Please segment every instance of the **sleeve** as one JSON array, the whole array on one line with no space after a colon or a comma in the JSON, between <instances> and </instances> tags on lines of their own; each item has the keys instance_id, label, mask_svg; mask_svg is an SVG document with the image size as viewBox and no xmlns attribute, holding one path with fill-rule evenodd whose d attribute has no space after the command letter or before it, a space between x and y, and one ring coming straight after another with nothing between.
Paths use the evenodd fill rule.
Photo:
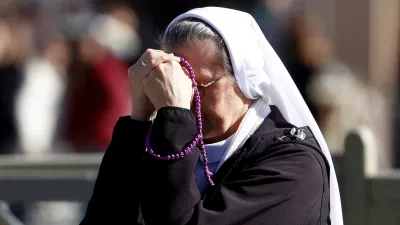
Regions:
<instances>
[{"instance_id":1,"label":"sleeve","mask_svg":"<svg viewBox=\"0 0 400 225\"><path fill-rule=\"evenodd\" d=\"M102 160L92 196L89 202L85 216L80 225L117 224L126 224L125 221L131 221L130 224L136 224L139 211L139 198L140 188L139 184L141 179L140 170L142 167L145 148L144 144L147 133L150 126L150 122L133 121L130 117L121 117L114 128L112 140Z\"/></svg>"},{"instance_id":2,"label":"sleeve","mask_svg":"<svg viewBox=\"0 0 400 225\"><path fill-rule=\"evenodd\" d=\"M145 156L144 190L141 208L146 225L212 225L237 224L256 225L265 224L294 225L319 224L324 188L324 179L320 162L307 148L292 144L286 144L285 147L274 150L274 154L264 154L264 157L250 158L247 165L232 182L224 182L216 188L216 192L211 199L205 202L200 199L200 195L195 180L194 169L199 157L198 147L184 158L176 161L161 161ZM159 112L155 121L152 142L154 151L160 154L176 153L182 150L192 139L196 132L195 116L188 111L170 108Z\"/></svg>"},{"instance_id":3,"label":"sleeve","mask_svg":"<svg viewBox=\"0 0 400 225\"><path fill-rule=\"evenodd\" d=\"M116 120L122 115L130 114L131 106L129 82L127 74L128 66L121 60L110 55L107 55L99 61L94 64L93 69L95 78L101 87L105 94L104 97L102 110L98 111L95 117L95 121L102 121L95 124L96 128L93 130L98 134L94 136L98 139L97 142L101 143L105 147L112 138L112 128Z\"/></svg>"}]
</instances>

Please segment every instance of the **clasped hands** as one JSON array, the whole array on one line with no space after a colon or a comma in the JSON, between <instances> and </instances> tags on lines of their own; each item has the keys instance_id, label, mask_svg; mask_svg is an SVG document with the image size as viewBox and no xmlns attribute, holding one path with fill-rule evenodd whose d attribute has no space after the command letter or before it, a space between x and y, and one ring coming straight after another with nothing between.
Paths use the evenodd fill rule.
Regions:
<instances>
[{"instance_id":1,"label":"clasped hands","mask_svg":"<svg viewBox=\"0 0 400 225\"><path fill-rule=\"evenodd\" d=\"M175 56L172 54L168 54L160 50L147 49L136 63L128 69L131 93L132 105L131 117L134 119L144 121L149 120L154 111L167 106L181 107L182 108L190 109L193 90L192 87L192 82L187 74L180 64L180 58Z\"/></svg>"}]
</instances>

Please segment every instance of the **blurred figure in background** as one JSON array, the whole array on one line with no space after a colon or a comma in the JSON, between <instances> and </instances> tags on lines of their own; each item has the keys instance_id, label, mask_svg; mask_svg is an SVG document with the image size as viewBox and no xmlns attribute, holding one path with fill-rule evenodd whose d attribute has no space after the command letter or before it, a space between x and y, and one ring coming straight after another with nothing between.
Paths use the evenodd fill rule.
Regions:
<instances>
[{"instance_id":1,"label":"blurred figure in background","mask_svg":"<svg viewBox=\"0 0 400 225\"><path fill-rule=\"evenodd\" d=\"M323 31L322 26L317 23L317 18L306 17L299 11L293 11L287 32L287 37L293 49L287 49L289 52L285 54L285 63L308 106L316 119L326 140L331 152L342 152L344 144L345 137L349 131L364 122L364 115L366 95L366 90L364 85L357 78L347 66L341 62L334 56L332 44Z\"/></svg>"},{"instance_id":2,"label":"blurred figure in background","mask_svg":"<svg viewBox=\"0 0 400 225\"><path fill-rule=\"evenodd\" d=\"M123 7L112 7L107 13L96 17L89 25L88 31L78 43L76 48L79 59L73 67L78 68L70 73L71 82L70 86L68 110L68 120L66 128L67 139L72 145L76 149L80 151L92 151L105 150L111 138L113 127L120 116L129 113L130 107L129 87L127 75L128 66L125 61L134 58L140 48L141 42L135 30L138 25L137 20L132 11Z\"/></svg>"},{"instance_id":3,"label":"blurred figure in background","mask_svg":"<svg viewBox=\"0 0 400 225\"><path fill-rule=\"evenodd\" d=\"M284 29L289 20L290 14L295 5L296 0L253 0L249 1L243 2L241 7L247 12L252 15L260 26L262 31L271 45L280 56L284 50L286 44L285 42Z\"/></svg>"},{"instance_id":4,"label":"blurred figure in background","mask_svg":"<svg viewBox=\"0 0 400 225\"><path fill-rule=\"evenodd\" d=\"M139 35L140 22L136 14L133 10L123 3L114 2L107 5L105 14L96 17L89 29L89 35L93 37L103 46L109 49L110 53L116 57L128 62L136 60L141 52L142 46L142 41Z\"/></svg>"},{"instance_id":5,"label":"blurred figure in background","mask_svg":"<svg viewBox=\"0 0 400 225\"><path fill-rule=\"evenodd\" d=\"M316 111L320 127L323 133L331 152L343 153L344 142L345 138L349 131L356 128L361 125L366 125L365 122L366 96L367 92L364 85L360 82L346 66L338 62L331 62L318 70L308 86L308 92L310 99L316 106Z\"/></svg>"},{"instance_id":6,"label":"blurred figure in background","mask_svg":"<svg viewBox=\"0 0 400 225\"><path fill-rule=\"evenodd\" d=\"M309 62L311 54L314 60L320 57L322 62L328 57L328 53L327 45L323 44L313 43L312 38L316 32L314 21L308 20L304 17L304 12L300 6L301 1L289 0L253 0L242 4L242 8L253 16L260 25L260 27L266 37L283 62L293 79L315 119L317 118L315 105L313 104L307 91L307 86L314 75L319 66L319 62ZM322 48L317 51L315 46Z\"/></svg>"},{"instance_id":7,"label":"blurred figure in background","mask_svg":"<svg viewBox=\"0 0 400 225\"><path fill-rule=\"evenodd\" d=\"M31 157L42 157L49 153L60 152L65 150L60 144L60 124L62 123L66 88L67 74L67 70L71 60L70 47L65 38L61 35L50 35L44 43L41 51L36 55L27 60L24 67L24 81L20 92L17 99L16 109L20 149ZM25 224L30 225L50 224L57 225L66 225L76 223L79 218L80 206L78 203L61 202L39 202L25 205L26 212L24 218Z\"/></svg>"},{"instance_id":8,"label":"blurred figure in background","mask_svg":"<svg viewBox=\"0 0 400 225\"><path fill-rule=\"evenodd\" d=\"M0 154L7 153L13 153L16 151L17 143L17 129L15 113L15 101L23 80L22 66L26 57L32 54L33 50L33 30L29 23L30 17L29 10L26 10L17 3L17 1L5 0L0 2Z\"/></svg>"},{"instance_id":9,"label":"blurred figure in background","mask_svg":"<svg viewBox=\"0 0 400 225\"><path fill-rule=\"evenodd\" d=\"M66 80L66 72L70 62L70 49L65 39L61 36L52 36L45 44L42 54L31 58L26 64L24 68L25 79L21 91L18 96L16 111L18 124L20 148L24 153L33 154L39 153L42 154L48 152L53 151L55 141L58 137L58 125L61 119L62 113L62 104L65 98Z\"/></svg>"},{"instance_id":10,"label":"blurred figure in background","mask_svg":"<svg viewBox=\"0 0 400 225\"><path fill-rule=\"evenodd\" d=\"M294 9L292 12L283 32L283 40L286 45L280 54L282 60L292 77L315 119L318 118L315 104L311 101L310 96L307 92L307 87L315 73L322 65L328 61L330 48L325 42L315 43L313 41L318 40L317 36L319 31L313 23L316 21L305 18L301 10Z\"/></svg>"},{"instance_id":11,"label":"blurred figure in background","mask_svg":"<svg viewBox=\"0 0 400 225\"><path fill-rule=\"evenodd\" d=\"M293 24L295 29L294 34L297 38L295 43L297 56L290 68L298 72L291 74L293 78L304 93L303 96L314 113L331 152L342 153L344 146L344 141L347 134L352 130L363 126L371 130L376 140L376 146L369 146L373 148L379 145L381 149L379 157L379 166L387 168L390 164L391 155L388 144L390 142L387 124L390 117L387 113L387 103L381 93L359 79L350 68L335 56L332 44L325 34L317 19L310 16L306 17L297 15Z\"/></svg>"},{"instance_id":12,"label":"blurred figure in background","mask_svg":"<svg viewBox=\"0 0 400 225\"><path fill-rule=\"evenodd\" d=\"M0 17L0 154L12 153L14 151L17 140L17 134L15 120L14 108L16 96L22 81L22 73L20 68L20 64L15 47L15 36L12 30L9 22Z\"/></svg>"}]
</instances>

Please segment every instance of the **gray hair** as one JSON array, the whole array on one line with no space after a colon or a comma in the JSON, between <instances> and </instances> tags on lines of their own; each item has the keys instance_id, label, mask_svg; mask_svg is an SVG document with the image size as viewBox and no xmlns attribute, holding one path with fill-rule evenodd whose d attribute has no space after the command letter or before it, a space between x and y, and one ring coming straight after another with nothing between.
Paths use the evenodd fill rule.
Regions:
<instances>
[{"instance_id":1,"label":"gray hair","mask_svg":"<svg viewBox=\"0 0 400 225\"><path fill-rule=\"evenodd\" d=\"M175 23L171 25L164 35L161 41L161 47L163 48L181 46L188 46L196 43L202 40L207 39L212 39L220 55L226 75L234 80L236 80L235 78L231 61L227 47L221 35L211 26L205 22L199 19L193 18L186 18Z\"/></svg>"}]
</instances>

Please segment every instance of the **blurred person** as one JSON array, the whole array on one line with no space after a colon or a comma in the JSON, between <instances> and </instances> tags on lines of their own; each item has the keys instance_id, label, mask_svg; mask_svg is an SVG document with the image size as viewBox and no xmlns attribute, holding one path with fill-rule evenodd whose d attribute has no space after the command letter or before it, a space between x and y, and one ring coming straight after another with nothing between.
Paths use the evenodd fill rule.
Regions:
<instances>
[{"instance_id":1,"label":"blurred person","mask_svg":"<svg viewBox=\"0 0 400 225\"><path fill-rule=\"evenodd\" d=\"M10 1L2 1L0 8L0 93L0 153L13 153L16 151L17 143L17 129L15 111L15 105L16 97L23 80L23 75L22 68L24 61L33 51L33 45L32 28L28 20L23 16L19 14L20 7L16 2Z\"/></svg>"},{"instance_id":2,"label":"blurred person","mask_svg":"<svg viewBox=\"0 0 400 225\"><path fill-rule=\"evenodd\" d=\"M39 52L40 54L30 57L25 64L24 71L24 81L20 92L18 95L16 107L19 138L19 149L30 157L40 157L49 153L60 152L64 150L60 142L60 125L63 118L63 105L65 98L67 77L67 72L71 59L71 49L66 39L61 35L54 34L47 38L42 48ZM67 225L77 223L80 217L80 204L67 202L38 202L40 203L24 204L25 213L24 218L25 225L42 225L46 224L59 225Z\"/></svg>"},{"instance_id":3,"label":"blurred person","mask_svg":"<svg viewBox=\"0 0 400 225\"><path fill-rule=\"evenodd\" d=\"M138 57L139 51L142 47L142 42L138 32L140 24L138 17L134 11L122 3L113 3L108 6L105 13L96 17L91 23L89 30L89 36L94 37L97 42L104 47L108 48L109 52L115 56L126 61L130 61Z\"/></svg>"},{"instance_id":4,"label":"blurred person","mask_svg":"<svg viewBox=\"0 0 400 225\"><path fill-rule=\"evenodd\" d=\"M17 107L16 105L20 145L21 150L25 153L33 154L53 151L53 146L54 142L57 138L57 125L60 119L66 86L66 73L70 60L70 49L65 39L61 36L54 36L45 45L42 54L31 58L27 61L24 70L25 77L21 91L18 96Z\"/></svg>"},{"instance_id":5,"label":"blurred person","mask_svg":"<svg viewBox=\"0 0 400 225\"><path fill-rule=\"evenodd\" d=\"M243 2L241 7L247 12L252 15L259 24L262 31L278 55L281 55L281 52L285 46L283 30L289 19L291 11L294 6L294 0L252 0Z\"/></svg>"},{"instance_id":6,"label":"blurred person","mask_svg":"<svg viewBox=\"0 0 400 225\"><path fill-rule=\"evenodd\" d=\"M243 12L219 7L195 8L175 18L167 28L161 42L162 50L148 49L129 71L132 102L131 115L120 119L115 126L113 138L104 156L92 196L82 225L109 224L138 224L137 219L141 211L143 220L138 223L149 225L244 224L248 225L271 224L291 225L296 224L324 224L343 225L337 182L329 151L320 130L286 69L262 33L254 18Z\"/></svg>"},{"instance_id":7,"label":"blurred person","mask_svg":"<svg viewBox=\"0 0 400 225\"><path fill-rule=\"evenodd\" d=\"M17 140L17 127L15 122L16 120L14 108L16 96L19 90L22 80L21 64L17 56L18 52L16 51L14 39L16 34L12 31L10 23L0 18L0 91L0 154L11 153L15 151Z\"/></svg>"},{"instance_id":8,"label":"blurred person","mask_svg":"<svg viewBox=\"0 0 400 225\"><path fill-rule=\"evenodd\" d=\"M288 62L288 69L293 69L292 76L298 87L301 91L309 107L312 111L320 126L329 147L332 152L342 152L345 138L348 132L363 121L363 114L365 99L365 89L361 83L347 66L334 57L333 48L329 40L322 31L322 27L316 22L316 18L310 17L306 17L296 12L293 16L290 26L290 30L295 48L295 55Z\"/></svg>"},{"instance_id":9,"label":"blurred person","mask_svg":"<svg viewBox=\"0 0 400 225\"><path fill-rule=\"evenodd\" d=\"M374 146L368 146L372 148L379 146L380 150L378 156L379 168L392 168L393 156L390 150L390 142L391 138L389 126L391 117L388 109L390 104L378 90L372 86L364 83L344 64L337 60L332 60L323 67L316 71L315 75L308 85L308 92L311 100L316 107L316 111L319 124L329 147L332 153L336 153L342 154L344 149L344 142L346 137L350 131L361 127L365 127L371 130L374 137Z\"/></svg>"},{"instance_id":10,"label":"blurred person","mask_svg":"<svg viewBox=\"0 0 400 225\"><path fill-rule=\"evenodd\" d=\"M31 56L35 52L34 43L34 34L33 23L34 19L30 16L32 11L29 7L25 8L20 1L1 1L0 6L0 95L0 154L9 153L15 154L19 152L19 145L18 128L16 110L16 101L24 80L24 74L23 67L27 58ZM23 219L26 211L22 203L19 203L10 205L10 209L18 218Z\"/></svg>"},{"instance_id":11,"label":"blurred person","mask_svg":"<svg viewBox=\"0 0 400 225\"><path fill-rule=\"evenodd\" d=\"M315 75L317 70L319 70L323 64L329 60L331 56L331 47L328 43L322 28L315 18L310 16L306 17L300 9L294 9L290 11L289 18L282 32L282 40L284 43L284 47L280 53L283 62L290 73L295 83L298 88L311 112L318 121L316 105L313 102L310 95L307 91L308 85Z\"/></svg>"},{"instance_id":12,"label":"blurred person","mask_svg":"<svg viewBox=\"0 0 400 225\"><path fill-rule=\"evenodd\" d=\"M75 66L79 67L78 72L72 71L70 78L71 82L68 99L68 108L66 130L66 138L72 145L76 149L80 151L97 151L104 148L111 139L113 126L120 116L125 114L130 110L129 87L127 73L128 66L119 56L126 56L125 48L129 49L130 45L125 45L131 41L124 42L124 35L130 33L125 31L125 26L113 26L120 23L109 16L103 15L94 20L89 26L88 31L77 44L76 48L79 59ZM132 51L135 51L134 46Z\"/></svg>"},{"instance_id":13,"label":"blurred person","mask_svg":"<svg viewBox=\"0 0 400 225\"><path fill-rule=\"evenodd\" d=\"M364 119L366 96L366 88L350 70L344 64L337 62L331 62L316 72L316 76L311 80L308 86L308 93L312 102L316 105L317 117L320 126L331 152L339 153L343 153L345 139L347 135L351 130L356 128L361 125L366 125Z\"/></svg>"},{"instance_id":14,"label":"blurred person","mask_svg":"<svg viewBox=\"0 0 400 225\"><path fill-rule=\"evenodd\" d=\"M316 22L316 18L311 17L307 18L303 17L296 21L298 39L297 41L298 57L300 64L304 68L303 73L295 74L304 76L294 77L299 83L305 93L310 107L314 110L315 116L331 152L339 153L343 153L344 141L348 133L353 129L363 126L370 128L375 136L377 145L386 150L381 152L379 156L379 166L386 167L390 166L390 161L391 154L388 150L390 145L388 123L389 113L387 102L382 95L370 85L365 83L343 62L335 56L333 45Z\"/></svg>"}]
</instances>

